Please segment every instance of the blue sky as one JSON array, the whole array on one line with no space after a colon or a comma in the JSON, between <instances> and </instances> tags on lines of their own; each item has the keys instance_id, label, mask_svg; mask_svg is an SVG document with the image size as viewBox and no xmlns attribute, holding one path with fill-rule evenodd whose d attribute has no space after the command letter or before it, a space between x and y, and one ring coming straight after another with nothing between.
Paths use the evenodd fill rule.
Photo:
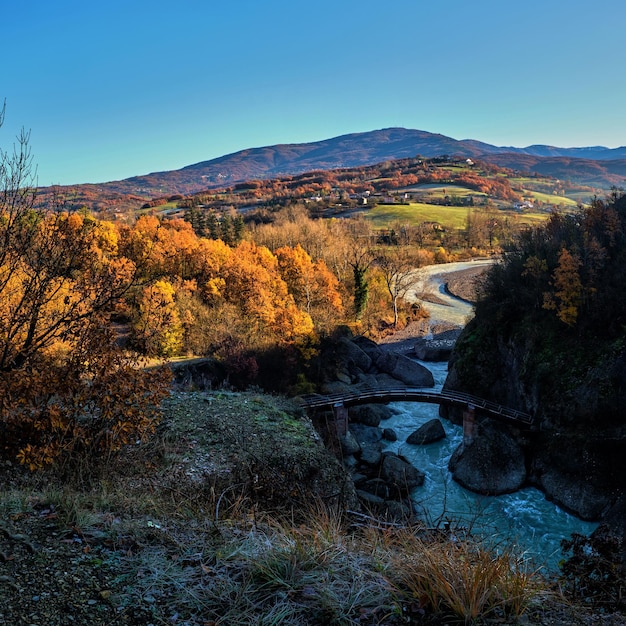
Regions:
<instances>
[{"instance_id":1,"label":"blue sky","mask_svg":"<svg viewBox=\"0 0 626 626\"><path fill-rule=\"evenodd\" d=\"M31 144L40 185L111 181L156 171L175 169L250 147L321 140L343 134L400 126L503 145L525 146L536 143L564 146L605 145L611 147L626 145L626 49L621 41L626 21L626 2L620 0L430 1L317 0L313 4L279 0L180 0L176 1L110 0L105 3L69 0L5 0L0 27L3 60L0 64L0 100L7 99L6 121L0 132L0 146L8 150L21 127L31 131Z\"/></svg>"}]
</instances>

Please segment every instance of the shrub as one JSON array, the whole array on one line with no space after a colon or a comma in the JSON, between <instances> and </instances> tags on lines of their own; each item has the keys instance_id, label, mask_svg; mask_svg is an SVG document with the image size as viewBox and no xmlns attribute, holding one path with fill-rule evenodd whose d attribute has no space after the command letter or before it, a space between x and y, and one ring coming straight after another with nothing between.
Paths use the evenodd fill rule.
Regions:
<instances>
[{"instance_id":1,"label":"shrub","mask_svg":"<svg viewBox=\"0 0 626 626\"><path fill-rule=\"evenodd\" d=\"M140 368L114 345L112 332L94 325L61 360L43 352L29 360L28 368L18 368L4 374L0 381L0 429L2 433L2 453L13 456L32 470L56 463L72 466L80 460L87 459L91 462L117 452L124 446L143 439L155 430L159 417L158 406L167 393L171 374L169 370L146 370Z\"/></svg>"}]
</instances>

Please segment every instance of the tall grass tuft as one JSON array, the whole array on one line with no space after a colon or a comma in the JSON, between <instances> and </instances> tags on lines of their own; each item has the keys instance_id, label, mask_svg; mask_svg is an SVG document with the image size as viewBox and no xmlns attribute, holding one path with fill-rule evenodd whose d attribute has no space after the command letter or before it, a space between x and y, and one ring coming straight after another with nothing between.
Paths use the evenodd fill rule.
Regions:
<instances>
[{"instance_id":1,"label":"tall grass tuft","mask_svg":"<svg viewBox=\"0 0 626 626\"><path fill-rule=\"evenodd\" d=\"M404 548L393 552L394 561L387 571L393 588L401 596L408 596L422 606L437 612L450 613L467 623L495 612L510 616L521 616L541 591L540 579L527 560L513 555L510 551L497 552L481 543L470 539L456 540L445 539L431 540L405 537Z\"/></svg>"}]
</instances>

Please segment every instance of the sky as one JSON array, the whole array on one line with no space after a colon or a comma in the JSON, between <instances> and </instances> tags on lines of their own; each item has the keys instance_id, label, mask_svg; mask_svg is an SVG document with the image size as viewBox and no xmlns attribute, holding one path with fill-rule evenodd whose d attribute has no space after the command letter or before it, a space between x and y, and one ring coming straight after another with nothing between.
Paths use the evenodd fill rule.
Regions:
<instances>
[{"instance_id":1,"label":"sky","mask_svg":"<svg viewBox=\"0 0 626 626\"><path fill-rule=\"evenodd\" d=\"M172 170L247 148L321 140L345 134L394 127L418 129L462 139L475 139L501 146L525 146L539 143L565 147L599 145L614 147L626 145L626 47L622 46L626 14L625 0L473 0L386 0L319 0L303 3L293 0L109 0L105 3L82 0L0 0L0 104L6 100L5 122L0 131L0 149L10 151L21 128L28 131L39 186L105 182L158 171Z\"/></svg>"}]
</instances>

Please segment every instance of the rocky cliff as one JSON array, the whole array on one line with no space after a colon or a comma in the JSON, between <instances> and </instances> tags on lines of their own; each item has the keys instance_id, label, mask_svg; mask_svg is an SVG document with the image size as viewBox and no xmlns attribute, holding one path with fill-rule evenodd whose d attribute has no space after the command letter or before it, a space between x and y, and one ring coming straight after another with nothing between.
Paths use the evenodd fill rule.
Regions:
<instances>
[{"instance_id":1,"label":"rocky cliff","mask_svg":"<svg viewBox=\"0 0 626 626\"><path fill-rule=\"evenodd\" d=\"M479 307L477 315L462 332L451 357L448 378L443 389L467 392L533 414L535 421L533 427L527 431L479 417L477 437L474 442L459 449L450 463L454 477L466 487L479 492L503 493L526 485L536 486L560 506L588 520L608 521L620 535L625 533L624 492L626 477L626 356L623 339L615 337L592 338L570 333L560 334L553 326L537 327L527 317L516 324L494 324L492 319L485 319ZM451 413L447 416L458 422L461 416Z\"/></svg>"}]
</instances>

